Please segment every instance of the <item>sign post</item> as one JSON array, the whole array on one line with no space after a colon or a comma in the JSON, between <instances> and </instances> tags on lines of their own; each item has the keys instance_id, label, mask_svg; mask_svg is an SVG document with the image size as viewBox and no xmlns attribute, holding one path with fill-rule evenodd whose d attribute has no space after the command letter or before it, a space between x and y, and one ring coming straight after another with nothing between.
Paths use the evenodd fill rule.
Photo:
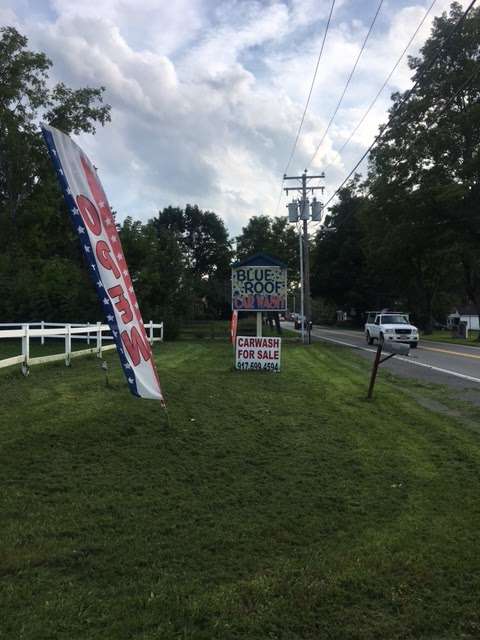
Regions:
<instances>
[{"instance_id":1,"label":"sign post","mask_svg":"<svg viewBox=\"0 0 480 640\"><path fill-rule=\"evenodd\" d=\"M262 313L260 310L256 315L256 335L260 337L262 336Z\"/></svg>"}]
</instances>

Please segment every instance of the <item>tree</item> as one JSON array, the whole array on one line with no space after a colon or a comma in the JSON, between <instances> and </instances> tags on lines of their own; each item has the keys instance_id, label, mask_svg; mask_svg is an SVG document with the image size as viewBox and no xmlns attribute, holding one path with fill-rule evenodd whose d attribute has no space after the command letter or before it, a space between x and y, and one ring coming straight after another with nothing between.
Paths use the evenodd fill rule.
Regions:
<instances>
[{"instance_id":1,"label":"tree","mask_svg":"<svg viewBox=\"0 0 480 640\"><path fill-rule=\"evenodd\" d=\"M213 212L200 210L197 205L187 205L184 211L180 208L166 207L152 222L158 234L169 233L176 241L181 250L185 269L195 298L204 302L206 314L210 317L218 317L226 314L229 308L230 294L230 272L232 256L232 249L226 228L222 220Z\"/></svg>"},{"instance_id":2,"label":"tree","mask_svg":"<svg viewBox=\"0 0 480 640\"><path fill-rule=\"evenodd\" d=\"M88 287L89 294L85 295L88 277L84 268L77 241L70 224L69 217L40 132L39 122L42 117L46 123L60 128L67 133L94 132L97 123L103 125L110 120L110 107L102 102L103 88L85 88L73 90L60 83L50 89L48 85L48 72L53 63L42 53L32 52L27 49L28 40L12 27L0 28L0 229L0 250L3 259L0 263L0 279L7 287L8 295L0 299L0 315L9 320L26 320L30 317L42 317L46 319L58 319L64 314L63 319L85 319L99 313L93 288ZM71 285L68 305L60 304L52 292L61 290L66 279Z\"/></svg>"},{"instance_id":3,"label":"tree","mask_svg":"<svg viewBox=\"0 0 480 640\"><path fill-rule=\"evenodd\" d=\"M147 318L161 318L165 323L167 339L176 337L181 318L189 313L192 294L186 274L181 248L174 234L166 229L158 230L153 220L145 224L128 217L119 227L119 233L131 276L143 315Z\"/></svg>"},{"instance_id":4,"label":"tree","mask_svg":"<svg viewBox=\"0 0 480 640\"><path fill-rule=\"evenodd\" d=\"M454 31L463 14L463 8L456 2L451 5L449 16L445 13L435 19L432 33L417 58L411 58L409 64L414 73L415 90L410 97L400 94L394 94L390 124L377 148L372 152L368 182L370 196L367 217L369 238L367 249L371 260L390 265L389 276L404 297L416 305L425 328L430 330L435 309L443 306L448 297L453 302L463 272L463 292L480 308L480 261L478 249L480 234L480 214L478 207L480 192L480 9L472 10L466 20Z\"/></svg>"},{"instance_id":5,"label":"tree","mask_svg":"<svg viewBox=\"0 0 480 640\"><path fill-rule=\"evenodd\" d=\"M366 261L362 246L362 226L361 215L365 200L359 186L359 175L353 182L342 190L339 195L339 202L331 208L323 226L316 235L312 254L311 285L312 295L321 297L329 303L334 303L337 308L355 309L358 318L362 318L362 313L372 302L374 285L366 277Z\"/></svg>"}]
</instances>

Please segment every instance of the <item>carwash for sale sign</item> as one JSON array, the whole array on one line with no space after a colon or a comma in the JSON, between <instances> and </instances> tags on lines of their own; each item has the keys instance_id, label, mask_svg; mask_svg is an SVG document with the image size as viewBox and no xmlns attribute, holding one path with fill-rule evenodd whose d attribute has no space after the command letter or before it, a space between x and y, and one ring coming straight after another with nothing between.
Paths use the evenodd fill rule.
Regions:
<instances>
[{"instance_id":1,"label":"carwash for sale sign","mask_svg":"<svg viewBox=\"0 0 480 640\"><path fill-rule=\"evenodd\" d=\"M235 368L239 370L253 370L280 371L281 339L274 337L259 337L237 336L236 343Z\"/></svg>"},{"instance_id":2,"label":"carwash for sale sign","mask_svg":"<svg viewBox=\"0 0 480 640\"><path fill-rule=\"evenodd\" d=\"M95 169L83 151L67 135L52 127L44 126L42 131L59 180L92 277L114 339L123 369L131 392L140 397L160 400L163 404L163 397L154 361L115 224L108 202Z\"/></svg>"}]
</instances>

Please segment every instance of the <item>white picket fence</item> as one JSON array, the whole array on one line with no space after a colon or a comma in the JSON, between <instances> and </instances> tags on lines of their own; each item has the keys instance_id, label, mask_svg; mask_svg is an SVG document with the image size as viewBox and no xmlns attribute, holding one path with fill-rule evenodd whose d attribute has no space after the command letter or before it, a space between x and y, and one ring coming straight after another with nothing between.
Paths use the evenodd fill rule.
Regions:
<instances>
[{"instance_id":1,"label":"white picket fence","mask_svg":"<svg viewBox=\"0 0 480 640\"><path fill-rule=\"evenodd\" d=\"M70 365L71 358L88 354L95 354L100 359L103 352L116 347L108 325L97 322L96 324L60 323L46 322L42 321L33 323L0 323L0 340L4 339L21 338L21 354L0 360L0 368L21 364L23 373L27 372L30 366L53 361L64 360L67 367ZM55 339L64 338L64 349L62 353L34 357L30 357L30 342L31 338L39 338L43 346L47 338ZM155 324L151 321L144 326L148 334L150 345L163 340L163 322ZM72 340L85 340L88 346L94 342L94 346L79 350L72 351ZM155 336L154 330L160 330L160 335ZM108 340L111 344L103 344Z\"/></svg>"}]
</instances>

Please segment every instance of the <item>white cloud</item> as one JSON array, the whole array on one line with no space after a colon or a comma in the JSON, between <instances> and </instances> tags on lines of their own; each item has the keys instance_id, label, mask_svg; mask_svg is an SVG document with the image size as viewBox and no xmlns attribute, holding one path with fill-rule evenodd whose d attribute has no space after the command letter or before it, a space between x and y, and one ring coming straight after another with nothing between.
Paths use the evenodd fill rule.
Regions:
<instances>
[{"instance_id":1,"label":"white cloud","mask_svg":"<svg viewBox=\"0 0 480 640\"><path fill-rule=\"evenodd\" d=\"M30 39L30 47L46 51L54 63L52 80L65 82L75 87L106 85L106 100L112 104L112 123L93 136L80 136L79 141L97 166L110 199L121 219L127 215L145 219L167 204L197 203L220 214L235 234L251 215L275 211L283 171L302 115L331 0L178 0L169 3L150 0L53 0L48 4L31 0L3 0L7 6L0 10L2 23L15 23ZM386 2L343 104L319 152L313 168L326 170L328 187L333 190L373 138L389 104L389 92L409 87L411 75L405 60L355 138L341 155L337 152L372 99L419 22L427 5L427 0ZM369 25L377 2L370 1L338 0L311 103L291 170L301 171L313 153L334 108ZM428 20L415 44L414 52L427 36L432 22ZM438 0L436 13L449 6L447 0ZM31 18L33 7L38 13Z\"/></svg>"}]
</instances>

